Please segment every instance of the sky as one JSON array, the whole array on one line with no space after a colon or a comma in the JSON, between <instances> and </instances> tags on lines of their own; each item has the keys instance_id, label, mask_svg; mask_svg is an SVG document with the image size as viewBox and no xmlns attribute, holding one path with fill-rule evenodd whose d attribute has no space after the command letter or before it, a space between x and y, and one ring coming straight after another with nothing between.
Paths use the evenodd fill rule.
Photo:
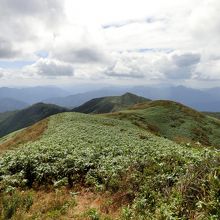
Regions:
<instances>
[{"instance_id":1,"label":"sky","mask_svg":"<svg viewBox=\"0 0 220 220\"><path fill-rule=\"evenodd\" d=\"M220 0L214 0L107 0L30 0L0 0L0 86L65 85L73 85L85 83L123 85L187 85L191 87L210 87L219 86L220 79Z\"/></svg>"}]
</instances>

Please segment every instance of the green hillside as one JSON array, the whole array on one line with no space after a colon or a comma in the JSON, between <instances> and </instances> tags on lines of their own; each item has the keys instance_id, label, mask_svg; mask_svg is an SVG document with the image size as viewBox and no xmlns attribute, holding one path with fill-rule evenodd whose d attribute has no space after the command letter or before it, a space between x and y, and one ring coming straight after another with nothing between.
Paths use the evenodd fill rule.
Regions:
<instances>
[{"instance_id":1,"label":"green hillside","mask_svg":"<svg viewBox=\"0 0 220 220\"><path fill-rule=\"evenodd\" d=\"M10 116L14 114L16 112L14 111L7 111L9 112L0 113L0 123Z\"/></svg>"},{"instance_id":2,"label":"green hillside","mask_svg":"<svg viewBox=\"0 0 220 220\"><path fill-rule=\"evenodd\" d=\"M3 113L2 118L0 121L0 137L1 137L8 134L12 132L23 128L34 124L35 123L51 115L57 114L58 113L67 111L65 108L54 105L46 104L42 103L38 103L36 104L31 106L25 109L19 111L8 113ZM1 119L1 115L0 114L0 119Z\"/></svg>"},{"instance_id":3,"label":"green hillside","mask_svg":"<svg viewBox=\"0 0 220 220\"><path fill-rule=\"evenodd\" d=\"M73 109L74 112L89 113L95 114L104 113L114 112L125 109L135 104L145 102L150 101L150 100L143 97L138 96L131 93L125 93L124 95L120 96L113 96L98 98L93 99L87 102L80 106Z\"/></svg>"},{"instance_id":4,"label":"green hillside","mask_svg":"<svg viewBox=\"0 0 220 220\"><path fill-rule=\"evenodd\" d=\"M219 119L220 119L220 112L204 112L204 114L205 114L212 117Z\"/></svg>"},{"instance_id":5,"label":"green hillside","mask_svg":"<svg viewBox=\"0 0 220 220\"><path fill-rule=\"evenodd\" d=\"M14 216L14 219L115 219L220 219L220 205L219 201L220 175L219 171L220 163L220 156L218 151L201 148L193 148L176 144L169 140L154 135L128 121L122 121L101 116L72 113L62 113L50 117L45 132L34 142L28 142L19 148L3 155L0 159L0 203L2 220Z\"/></svg>"},{"instance_id":6,"label":"green hillside","mask_svg":"<svg viewBox=\"0 0 220 220\"><path fill-rule=\"evenodd\" d=\"M114 113L107 115L110 117L117 118L123 120L127 120L137 125L154 133L154 134L162 136L178 142L198 142L203 145L208 145L220 146L220 122L218 119L207 116L202 113L196 111L179 103L174 102L170 101L153 101L146 103L138 104L128 110L123 111Z\"/></svg>"}]
</instances>

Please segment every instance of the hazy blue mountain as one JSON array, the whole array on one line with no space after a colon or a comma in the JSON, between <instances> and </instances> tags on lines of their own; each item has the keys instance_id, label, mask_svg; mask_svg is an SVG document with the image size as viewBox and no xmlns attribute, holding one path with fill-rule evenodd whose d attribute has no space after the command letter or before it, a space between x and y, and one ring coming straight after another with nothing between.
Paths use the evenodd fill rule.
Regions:
<instances>
[{"instance_id":1,"label":"hazy blue mountain","mask_svg":"<svg viewBox=\"0 0 220 220\"><path fill-rule=\"evenodd\" d=\"M215 101L211 100L205 100L202 102L197 102L193 103L192 107L193 106L197 106L195 108L201 111L206 112L220 112L220 100Z\"/></svg>"},{"instance_id":2,"label":"hazy blue mountain","mask_svg":"<svg viewBox=\"0 0 220 220\"><path fill-rule=\"evenodd\" d=\"M213 88L205 89L204 91L208 93L210 95L216 98L216 99L220 99L220 87L215 87Z\"/></svg>"},{"instance_id":3,"label":"hazy blue mountain","mask_svg":"<svg viewBox=\"0 0 220 220\"><path fill-rule=\"evenodd\" d=\"M64 97L55 97L42 101L45 103L54 104L69 108L73 108L81 105L90 100L95 98L99 98L105 96L122 95L126 90L120 88L116 88L110 89L111 88L106 88L104 89L96 90L83 93L81 93Z\"/></svg>"},{"instance_id":4,"label":"hazy blue mountain","mask_svg":"<svg viewBox=\"0 0 220 220\"><path fill-rule=\"evenodd\" d=\"M220 111L220 88L206 89L204 90L194 89L182 86L170 87L163 87L159 88L139 86L140 87L134 87L129 89L130 92L155 100L161 99L166 100L170 100L180 102L188 106L195 108L196 110L203 111Z\"/></svg>"},{"instance_id":5,"label":"hazy blue mountain","mask_svg":"<svg viewBox=\"0 0 220 220\"><path fill-rule=\"evenodd\" d=\"M19 110L24 108L28 106L28 104L22 101L17 100L12 98L0 98L0 112L4 112L9 111Z\"/></svg>"},{"instance_id":6,"label":"hazy blue mountain","mask_svg":"<svg viewBox=\"0 0 220 220\"><path fill-rule=\"evenodd\" d=\"M128 87L118 86L107 87L100 89L88 91L84 90L85 92L70 95L70 93L62 89L55 87L34 87L18 89L4 87L0 89L0 98L10 98L14 99L30 104L41 102L58 105L69 108L73 108L79 106L92 99L107 96L116 96L121 95L127 92L130 92L140 96L154 100L162 99L163 100L170 100L177 101L201 111L215 111L220 112L220 88L203 89L196 89L190 88L183 86L172 86L168 87L158 86L155 87L151 86L133 86ZM72 89L68 88L73 93L79 89L74 90L74 86Z\"/></svg>"},{"instance_id":7,"label":"hazy blue mountain","mask_svg":"<svg viewBox=\"0 0 220 220\"><path fill-rule=\"evenodd\" d=\"M204 100L204 98L208 98L209 94L204 91L196 89L188 88L183 86L169 87L147 87L141 86L139 87L134 87L130 89L133 92L139 95L145 96L146 97L147 96L152 99L165 99L177 101L192 103L199 100Z\"/></svg>"},{"instance_id":8,"label":"hazy blue mountain","mask_svg":"<svg viewBox=\"0 0 220 220\"><path fill-rule=\"evenodd\" d=\"M81 105L90 100L95 98L99 98L105 96L114 96L121 95L127 92L130 92L140 96L154 100L170 100L180 102L186 105L194 108L200 111L215 111L220 112L220 88L205 89L203 90L190 88L182 86L158 87L146 86L124 87L109 87L98 90L91 91L68 96L66 97L56 97L44 100L44 102L49 103L55 104L69 108L73 108Z\"/></svg>"},{"instance_id":9,"label":"hazy blue mountain","mask_svg":"<svg viewBox=\"0 0 220 220\"><path fill-rule=\"evenodd\" d=\"M14 99L30 104L36 103L48 98L55 97L67 96L68 94L69 93L62 89L55 87L45 86L43 87L35 87L19 88L15 88L1 87L0 90L0 99L3 98L10 98Z\"/></svg>"}]
</instances>

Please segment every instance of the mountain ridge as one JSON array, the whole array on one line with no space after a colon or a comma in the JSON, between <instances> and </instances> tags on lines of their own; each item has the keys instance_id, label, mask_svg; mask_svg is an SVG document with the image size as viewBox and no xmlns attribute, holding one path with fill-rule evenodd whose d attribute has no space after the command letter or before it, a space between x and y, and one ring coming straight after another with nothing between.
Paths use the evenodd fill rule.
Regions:
<instances>
[{"instance_id":1,"label":"mountain ridge","mask_svg":"<svg viewBox=\"0 0 220 220\"><path fill-rule=\"evenodd\" d=\"M211 89L199 89L191 88L183 86L171 86L167 87L159 86L133 86L128 87L110 87L104 88L97 90L92 90L88 92L75 94L65 97L55 97L51 99L42 100L46 103L56 104L59 105L70 108L77 107L94 98L97 98L105 96L118 96L123 94L126 92L130 92L143 97L154 100L160 100L162 99L167 100L171 100L182 103L195 109L199 111L212 111L216 112L220 111L220 95L218 95L218 91L220 92L220 88L216 87Z\"/></svg>"},{"instance_id":2,"label":"mountain ridge","mask_svg":"<svg viewBox=\"0 0 220 220\"><path fill-rule=\"evenodd\" d=\"M220 147L220 120L206 115L191 108L180 103L168 100L157 100L149 102L145 103L140 103L133 106L126 110L108 114L106 116L130 121L138 126L143 128L157 135L165 137L179 143L190 143L190 142L208 146L212 145Z\"/></svg>"},{"instance_id":3,"label":"mountain ridge","mask_svg":"<svg viewBox=\"0 0 220 220\"><path fill-rule=\"evenodd\" d=\"M138 103L150 101L150 100L143 97L138 96L134 94L128 92L120 96L112 96L96 98L89 101L80 106L73 109L72 111L84 113L94 113L92 114L106 113L113 112L128 108L129 107L133 105Z\"/></svg>"}]
</instances>

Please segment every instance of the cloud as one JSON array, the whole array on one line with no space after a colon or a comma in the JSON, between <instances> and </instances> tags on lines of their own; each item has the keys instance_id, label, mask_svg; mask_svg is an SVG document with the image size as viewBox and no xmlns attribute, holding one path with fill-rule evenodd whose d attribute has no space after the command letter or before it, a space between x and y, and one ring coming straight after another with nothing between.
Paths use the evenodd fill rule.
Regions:
<instances>
[{"instance_id":1,"label":"cloud","mask_svg":"<svg viewBox=\"0 0 220 220\"><path fill-rule=\"evenodd\" d=\"M219 80L220 78L220 59L213 59L215 60L210 60L200 63L197 67L194 76L195 79L208 80Z\"/></svg>"},{"instance_id":2,"label":"cloud","mask_svg":"<svg viewBox=\"0 0 220 220\"><path fill-rule=\"evenodd\" d=\"M107 76L119 78L144 78L145 76L144 72L143 74L143 70L144 68L139 65L144 58L144 57L136 53L126 52L122 52L124 53L119 53L115 55L115 61L113 65L109 66L105 72L103 73Z\"/></svg>"},{"instance_id":3,"label":"cloud","mask_svg":"<svg viewBox=\"0 0 220 220\"><path fill-rule=\"evenodd\" d=\"M52 22L53 21L57 21L57 18L62 14L63 10L63 5L62 1L58 0L40 0L42 1L34 0L30 1L22 0L1 0L1 7L0 11L3 16L2 17L7 15L9 17L14 16L18 17L19 16L23 18L26 16L34 17L43 19L44 20Z\"/></svg>"},{"instance_id":4,"label":"cloud","mask_svg":"<svg viewBox=\"0 0 220 220\"><path fill-rule=\"evenodd\" d=\"M116 78L114 77L121 78L136 78L134 79L144 78L144 75L140 73L134 72L128 72L130 73L124 72L119 73L121 72L115 72L111 70L108 70L104 73L108 76L112 77Z\"/></svg>"},{"instance_id":5,"label":"cloud","mask_svg":"<svg viewBox=\"0 0 220 220\"><path fill-rule=\"evenodd\" d=\"M13 65L4 68L5 75L12 79L25 77L40 78L66 76L66 78L73 76L78 79L89 79L93 80L100 79L120 81L131 79L137 79L141 83L153 80L164 81L169 80L178 82L195 79L205 79L212 80L218 77L220 70L219 64L220 50L220 4L219 0L186 0L182 1L170 0L131 0L127 2L120 0L105 1L99 0L90 1L84 0L79 1L65 0L34 0L30 1L22 0L1 0L0 15L0 59L9 62L17 62L22 61L27 67L16 66L17 70L11 71Z\"/></svg>"},{"instance_id":6,"label":"cloud","mask_svg":"<svg viewBox=\"0 0 220 220\"><path fill-rule=\"evenodd\" d=\"M186 53L187 54L182 54L180 55L176 54L172 56L172 59L175 64L180 67L184 67L191 66L200 62L201 57L200 54Z\"/></svg>"},{"instance_id":7,"label":"cloud","mask_svg":"<svg viewBox=\"0 0 220 220\"><path fill-rule=\"evenodd\" d=\"M73 63L92 63L105 62L105 55L102 51L97 48L90 46L92 47L86 47L78 48L73 46L73 47L67 45L67 47L62 49L56 49L53 54L52 57L56 58L63 61Z\"/></svg>"},{"instance_id":8,"label":"cloud","mask_svg":"<svg viewBox=\"0 0 220 220\"><path fill-rule=\"evenodd\" d=\"M162 20L164 19L160 19L152 17L147 17L145 18L138 19L128 20L120 21L119 23L119 21L114 23L106 24L102 26L104 29L113 28L121 28L121 27L129 25L135 23L150 23L157 22Z\"/></svg>"},{"instance_id":9,"label":"cloud","mask_svg":"<svg viewBox=\"0 0 220 220\"><path fill-rule=\"evenodd\" d=\"M191 42L193 43L192 47L195 49L203 51L202 52L204 57L207 58L220 55L220 37L219 39L220 33L220 1L216 0L203 0L192 12L188 19L189 29L189 33L192 39Z\"/></svg>"},{"instance_id":10,"label":"cloud","mask_svg":"<svg viewBox=\"0 0 220 220\"><path fill-rule=\"evenodd\" d=\"M114 70L116 69L113 67L111 68L110 68L105 71L105 75L112 77L123 78L143 78L145 77L144 74L135 70L130 69L126 69L128 70L123 72L123 71Z\"/></svg>"},{"instance_id":11,"label":"cloud","mask_svg":"<svg viewBox=\"0 0 220 220\"><path fill-rule=\"evenodd\" d=\"M1 68L0 69L0 77L1 79L4 75Z\"/></svg>"},{"instance_id":12,"label":"cloud","mask_svg":"<svg viewBox=\"0 0 220 220\"><path fill-rule=\"evenodd\" d=\"M164 74L165 79L174 79L172 80L179 79L183 79L183 80L187 79L191 79L195 71L197 65L200 61L200 54L194 53L186 53L174 52L170 54L165 54L160 57L159 58L154 64L157 69L158 67L158 71Z\"/></svg>"},{"instance_id":13,"label":"cloud","mask_svg":"<svg viewBox=\"0 0 220 220\"><path fill-rule=\"evenodd\" d=\"M3 58L11 58L16 57L16 56L18 53L18 51L14 50L11 43L6 40L5 40L1 38L0 39L0 59Z\"/></svg>"},{"instance_id":14,"label":"cloud","mask_svg":"<svg viewBox=\"0 0 220 220\"><path fill-rule=\"evenodd\" d=\"M160 77L162 75L158 72L154 71L153 59L154 59L156 55L152 53L141 53L133 51L129 52L128 50L127 52L125 52L114 54L115 59L114 64L109 66L104 73L107 76L109 76L113 78L124 79L128 78L139 79L144 79L144 78L149 80L152 79L156 79Z\"/></svg>"},{"instance_id":15,"label":"cloud","mask_svg":"<svg viewBox=\"0 0 220 220\"><path fill-rule=\"evenodd\" d=\"M72 66L72 65L55 60L45 59L39 59L35 64L28 66L25 68L25 72L31 72L37 75L47 77L54 77L69 76L73 76L74 74L74 70Z\"/></svg>"},{"instance_id":16,"label":"cloud","mask_svg":"<svg viewBox=\"0 0 220 220\"><path fill-rule=\"evenodd\" d=\"M219 43L220 25L220 13L219 15L220 7L220 2L217 0L203 0L192 12L189 19L190 28L191 32L195 38L197 38L200 42L206 40L212 41L217 39Z\"/></svg>"},{"instance_id":17,"label":"cloud","mask_svg":"<svg viewBox=\"0 0 220 220\"><path fill-rule=\"evenodd\" d=\"M50 58L57 59L65 62L74 63L81 63L82 65L86 63L98 63L96 64L107 62L109 58L107 52L106 46L103 42L103 37L99 30L94 32L90 30L86 27L67 24L62 27L54 38L52 46L50 52Z\"/></svg>"},{"instance_id":18,"label":"cloud","mask_svg":"<svg viewBox=\"0 0 220 220\"><path fill-rule=\"evenodd\" d=\"M200 54L194 53L182 53L175 51L171 53L166 53L165 51L161 51L157 52L157 51L152 50L147 53L129 52L119 53L115 56L116 58L114 64L108 67L104 74L107 76L118 78L120 79L125 78L133 78L151 80L183 80L192 78L197 66L200 62Z\"/></svg>"},{"instance_id":19,"label":"cloud","mask_svg":"<svg viewBox=\"0 0 220 220\"><path fill-rule=\"evenodd\" d=\"M45 50L50 44L53 38L53 34L60 26L62 22L65 22L65 17L63 9L63 2L59 0L44 0L40 1L36 0L31 1L19 0L1 0L0 15L0 26L1 30L0 35L0 50L2 50L1 55L1 59L8 59L12 57L19 59L35 59L38 57L34 54L38 50ZM3 38L5 40L1 42Z\"/></svg>"},{"instance_id":20,"label":"cloud","mask_svg":"<svg viewBox=\"0 0 220 220\"><path fill-rule=\"evenodd\" d=\"M119 53L116 57L115 63L106 70L104 74L111 77L120 78L133 78L151 80L181 80L190 79L192 78L197 66L200 61L200 54L194 53L182 53L175 51L171 53L164 51L151 50L146 53L134 52L134 51L123 53Z\"/></svg>"}]
</instances>

